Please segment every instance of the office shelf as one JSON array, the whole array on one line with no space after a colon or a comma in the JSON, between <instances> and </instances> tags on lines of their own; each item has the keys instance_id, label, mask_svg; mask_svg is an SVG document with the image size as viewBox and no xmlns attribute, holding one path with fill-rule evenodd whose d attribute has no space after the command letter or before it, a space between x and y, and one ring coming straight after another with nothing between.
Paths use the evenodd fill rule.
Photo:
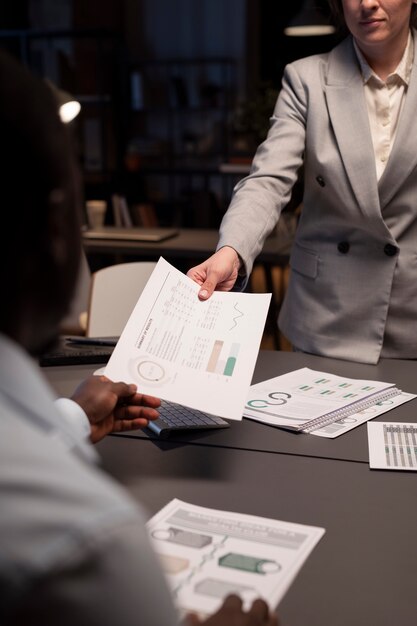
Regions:
<instances>
[{"instance_id":1,"label":"office shelf","mask_svg":"<svg viewBox=\"0 0 417 626\"><path fill-rule=\"evenodd\" d=\"M162 215L160 219L182 226L217 226L230 196L230 183L220 168L220 164L228 160L230 149L229 132L231 115L235 107L236 91L235 62L231 58L211 57L213 58L151 60L131 67L129 133L130 140L127 147L128 188L134 200L134 181L136 176L140 183L139 192L144 200L152 202ZM172 210L168 216L161 207L170 206Z\"/></svg>"},{"instance_id":2,"label":"office shelf","mask_svg":"<svg viewBox=\"0 0 417 626\"><path fill-rule=\"evenodd\" d=\"M39 30L29 29L0 31L0 46L13 54L33 72L43 78L48 78L55 86L72 94L81 103L81 112L71 125L81 168L83 173L86 197L106 197L113 186L113 181L119 177L123 162L125 139L123 107L125 101L124 90L125 77L123 71L126 54L122 40L118 34L103 29L65 30Z\"/></svg>"}]
</instances>

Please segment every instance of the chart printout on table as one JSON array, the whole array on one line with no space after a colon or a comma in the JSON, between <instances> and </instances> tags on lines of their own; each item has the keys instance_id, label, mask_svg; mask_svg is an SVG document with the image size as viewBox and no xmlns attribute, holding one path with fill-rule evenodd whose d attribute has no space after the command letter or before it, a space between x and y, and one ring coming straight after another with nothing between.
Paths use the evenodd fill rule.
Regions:
<instances>
[{"instance_id":1,"label":"chart printout on table","mask_svg":"<svg viewBox=\"0 0 417 626\"><path fill-rule=\"evenodd\" d=\"M331 373L302 368L251 386L244 412L245 417L273 425L305 432L324 426L390 397L394 397L401 393L393 383L356 379L338 376Z\"/></svg>"},{"instance_id":2,"label":"chart printout on table","mask_svg":"<svg viewBox=\"0 0 417 626\"><path fill-rule=\"evenodd\" d=\"M374 469L383 469L417 471L417 423L382 422L367 423L370 467Z\"/></svg>"},{"instance_id":3,"label":"chart printout on table","mask_svg":"<svg viewBox=\"0 0 417 626\"><path fill-rule=\"evenodd\" d=\"M202 507L174 499L148 521L147 528L156 553L160 558L178 607L182 611L196 611L204 615L213 614L220 606L224 598L231 593L240 595L247 610L256 598L261 597L272 607L276 607L306 560L325 532L324 528Z\"/></svg>"},{"instance_id":4,"label":"chart printout on table","mask_svg":"<svg viewBox=\"0 0 417 626\"><path fill-rule=\"evenodd\" d=\"M393 397L381 401L358 412L326 425L319 429L310 431L310 434L317 436L328 438L335 438L359 426L364 423L377 417L399 406L416 398L416 394L401 391L401 393Z\"/></svg>"},{"instance_id":5,"label":"chart printout on table","mask_svg":"<svg viewBox=\"0 0 417 626\"><path fill-rule=\"evenodd\" d=\"M125 327L104 372L112 380L137 384L139 391L229 419L241 420L258 353L269 306L271 294L253 294L215 291L208 301L200 301L198 297L199 285L164 260L160 258Z\"/></svg>"}]
</instances>

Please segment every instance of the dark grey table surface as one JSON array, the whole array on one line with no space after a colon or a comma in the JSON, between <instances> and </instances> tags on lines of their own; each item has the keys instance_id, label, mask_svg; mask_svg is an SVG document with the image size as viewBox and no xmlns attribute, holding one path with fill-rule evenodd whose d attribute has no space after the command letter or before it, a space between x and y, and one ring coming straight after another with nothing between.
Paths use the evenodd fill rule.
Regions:
<instances>
[{"instance_id":1,"label":"dark grey table surface","mask_svg":"<svg viewBox=\"0 0 417 626\"><path fill-rule=\"evenodd\" d=\"M339 460L347 460L368 463L368 449L366 423L333 440L305 434L298 434L250 420L245 419L237 422L230 421L231 427L223 430L205 431L174 435L164 447L188 444L200 446L212 446L302 456L309 456ZM355 378L392 382L405 391L417 394L417 361L393 360L381 360L377 366L360 364L292 352L260 351L252 382L258 382L303 367ZM72 366L60 368L43 368L55 388L61 395L69 395L81 379L96 369L92 366ZM417 398L376 418L381 421L417 421ZM141 439L149 437L143 431L135 431L122 436L128 438Z\"/></svg>"},{"instance_id":2,"label":"dark grey table surface","mask_svg":"<svg viewBox=\"0 0 417 626\"><path fill-rule=\"evenodd\" d=\"M408 626L417 620L417 561L416 539L417 517L416 476L411 473L376 471L361 463L232 449L191 445L165 448L155 441L126 439L111 437L97 445L106 469L128 488L133 497L144 505L149 516L155 513L174 497L198 505L322 527L327 531L303 566L278 607L282 626Z\"/></svg>"},{"instance_id":3,"label":"dark grey table surface","mask_svg":"<svg viewBox=\"0 0 417 626\"><path fill-rule=\"evenodd\" d=\"M327 531L294 580L278 608L282 626L407 626L416 622L417 608L417 518L416 473L370 470L368 463L366 428L362 426L332 441L308 435L298 435L246 420L232 424L228 430L166 442L150 439L142 434L137 437L108 437L97 446L105 469L126 487L135 499L142 503L150 517L174 497L202 506L323 527ZM305 366L346 376L394 382L405 391L417 392L417 363L412 361L381 361L376 367L294 353L260 352L254 378L255 382ZM45 374L59 394L68 395L78 382L96 368L90 366L56 368L44 368ZM389 421L415 421L415 400L385 414Z\"/></svg>"}]
</instances>

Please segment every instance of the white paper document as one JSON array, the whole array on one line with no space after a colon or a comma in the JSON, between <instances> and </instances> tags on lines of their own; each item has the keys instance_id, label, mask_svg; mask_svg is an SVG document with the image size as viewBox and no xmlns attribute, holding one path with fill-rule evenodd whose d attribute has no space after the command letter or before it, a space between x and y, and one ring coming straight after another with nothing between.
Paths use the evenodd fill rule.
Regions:
<instances>
[{"instance_id":1,"label":"white paper document","mask_svg":"<svg viewBox=\"0 0 417 626\"><path fill-rule=\"evenodd\" d=\"M161 258L143 291L129 319L105 369L105 375L111 379L137 384L140 391L199 410L226 418L238 420L242 419L243 410L257 357L270 302L271 294L252 294L229 292L215 292L209 300L202 302L198 298L199 285Z\"/></svg>"},{"instance_id":2,"label":"white paper document","mask_svg":"<svg viewBox=\"0 0 417 626\"><path fill-rule=\"evenodd\" d=\"M251 386L244 411L244 416L259 421L273 425L307 432L345 417L385 399L396 396L401 392L391 383L347 378L305 368L300 369Z\"/></svg>"},{"instance_id":3,"label":"white paper document","mask_svg":"<svg viewBox=\"0 0 417 626\"><path fill-rule=\"evenodd\" d=\"M370 422L367 424L368 436L369 458L371 468L380 469L403 470L410 470L417 471L417 423L375 422Z\"/></svg>"},{"instance_id":4,"label":"white paper document","mask_svg":"<svg viewBox=\"0 0 417 626\"><path fill-rule=\"evenodd\" d=\"M417 397L414 393L401 392L400 394L391 398L378 402L374 405L364 409L358 412L327 425L317 430L310 431L310 434L327 438L335 438L372 419L395 408L396 407L409 401Z\"/></svg>"},{"instance_id":5,"label":"white paper document","mask_svg":"<svg viewBox=\"0 0 417 626\"><path fill-rule=\"evenodd\" d=\"M256 597L262 597L272 609L276 607L307 558L325 532L322 528L200 507L174 499L148 522L148 531L155 550L161 560L178 607L184 611L195 611L204 615L210 614L218 609L227 595L231 593L239 594L247 609Z\"/></svg>"}]
</instances>

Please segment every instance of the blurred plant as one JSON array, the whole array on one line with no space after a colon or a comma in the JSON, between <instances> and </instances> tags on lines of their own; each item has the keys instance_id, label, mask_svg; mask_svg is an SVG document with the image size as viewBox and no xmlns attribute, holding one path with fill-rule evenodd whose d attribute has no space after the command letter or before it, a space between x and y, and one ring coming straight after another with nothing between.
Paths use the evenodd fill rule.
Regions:
<instances>
[{"instance_id":1,"label":"blurred plant","mask_svg":"<svg viewBox=\"0 0 417 626\"><path fill-rule=\"evenodd\" d=\"M265 139L269 128L269 120L273 112L279 90L270 82L262 82L258 86L253 95L246 100L239 103L235 112L232 117L231 126L232 133L239 137L243 136L247 139L248 143L254 143L257 145Z\"/></svg>"}]
</instances>

